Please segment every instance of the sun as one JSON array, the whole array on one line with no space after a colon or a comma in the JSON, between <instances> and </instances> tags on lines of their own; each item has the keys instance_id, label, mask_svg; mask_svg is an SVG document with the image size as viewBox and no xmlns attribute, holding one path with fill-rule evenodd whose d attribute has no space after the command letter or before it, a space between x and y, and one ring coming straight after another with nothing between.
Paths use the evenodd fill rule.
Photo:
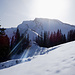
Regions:
<instances>
[{"instance_id":1,"label":"sun","mask_svg":"<svg viewBox=\"0 0 75 75\"><path fill-rule=\"evenodd\" d=\"M57 18L61 16L62 15L63 16L67 7L67 5L68 5L66 0L37 0L36 5L36 13L37 17L42 17L53 18Z\"/></svg>"}]
</instances>

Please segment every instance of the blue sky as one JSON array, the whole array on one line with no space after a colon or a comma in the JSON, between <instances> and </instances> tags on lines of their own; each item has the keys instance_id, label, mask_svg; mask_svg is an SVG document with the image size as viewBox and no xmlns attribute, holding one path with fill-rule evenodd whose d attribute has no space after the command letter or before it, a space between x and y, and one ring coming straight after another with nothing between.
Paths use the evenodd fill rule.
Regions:
<instances>
[{"instance_id":1,"label":"blue sky","mask_svg":"<svg viewBox=\"0 0 75 75\"><path fill-rule=\"evenodd\" d=\"M2 26L3 27L15 27L17 26L21 23L26 20L32 20L37 17L40 18L45 18L54 19L58 19L63 22L75 25L75 0L0 0L0 21L1 19L0 23Z\"/></svg>"}]
</instances>

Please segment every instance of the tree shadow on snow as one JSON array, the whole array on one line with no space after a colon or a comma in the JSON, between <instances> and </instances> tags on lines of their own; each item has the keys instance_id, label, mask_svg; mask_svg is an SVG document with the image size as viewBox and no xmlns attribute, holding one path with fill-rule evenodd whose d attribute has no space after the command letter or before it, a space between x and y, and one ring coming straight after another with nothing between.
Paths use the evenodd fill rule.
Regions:
<instances>
[{"instance_id":1,"label":"tree shadow on snow","mask_svg":"<svg viewBox=\"0 0 75 75\"><path fill-rule=\"evenodd\" d=\"M46 54L47 53L48 55L48 52L52 51L60 47L61 46L56 46L58 47L53 47L53 48L46 50L48 51L42 52L41 51L40 55Z\"/></svg>"}]
</instances>

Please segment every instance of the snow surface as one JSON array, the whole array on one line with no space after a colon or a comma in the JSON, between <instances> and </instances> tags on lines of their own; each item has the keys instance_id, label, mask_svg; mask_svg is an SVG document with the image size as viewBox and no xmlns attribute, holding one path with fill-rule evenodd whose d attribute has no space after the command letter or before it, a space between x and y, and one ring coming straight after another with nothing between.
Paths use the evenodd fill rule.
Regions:
<instances>
[{"instance_id":1,"label":"snow surface","mask_svg":"<svg viewBox=\"0 0 75 75\"><path fill-rule=\"evenodd\" d=\"M49 48L45 48L45 52L44 50L43 53L36 56L29 57L29 58L25 60L28 61L14 66L12 66L12 67L0 70L0 75L75 75L75 41L68 43L59 45L54 47ZM37 48L37 49L41 51L41 47ZM36 50L36 46L35 48L32 49L35 50Z\"/></svg>"}]
</instances>

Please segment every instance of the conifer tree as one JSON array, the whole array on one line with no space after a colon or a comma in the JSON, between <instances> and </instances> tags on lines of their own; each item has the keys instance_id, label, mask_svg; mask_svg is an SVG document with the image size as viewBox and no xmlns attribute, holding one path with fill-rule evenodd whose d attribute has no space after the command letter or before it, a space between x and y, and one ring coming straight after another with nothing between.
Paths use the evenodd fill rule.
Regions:
<instances>
[{"instance_id":1,"label":"conifer tree","mask_svg":"<svg viewBox=\"0 0 75 75\"><path fill-rule=\"evenodd\" d=\"M5 34L4 30L6 29L1 29L0 36L0 62L6 61L7 60L11 58L9 57L8 56L8 55L10 51L9 48L10 50L9 46L10 48L10 44L8 36L6 35Z\"/></svg>"},{"instance_id":2,"label":"conifer tree","mask_svg":"<svg viewBox=\"0 0 75 75\"><path fill-rule=\"evenodd\" d=\"M51 32L50 39L50 47L54 46L53 45L53 32Z\"/></svg>"},{"instance_id":3,"label":"conifer tree","mask_svg":"<svg viewBox=\"0 0 75 75\"><path fill-rule=\"evenodd\" d=\"M44 47L48 46L47 45L47 32L45 30L44 35Z\"/></svg>"},{"instance_id":4,"label":"conifer tree","mask_svg":"<svg viewBox=\"0 0 75 75\"><path fill-rule=\"evenodd\" d=\"M42 48L43 45L43 40L42 31L41 34L41 43L40 44Z\"/></svg>"},{"instance_id":5,"label":"conifer tree","mask_svg":"<svg viewBox=\"0 0 75 75\"><path fill-rule=\"evenodd\" d=\"M18 27L16 32L15 39L15 43L17 44L20 40L20 33Z\"/></svg>"},{"instance_id":6,"label":"conifer tree","mask_svg":"<svg viewBox=\"0 0 75 75\"><path fill-rule=\"evenodd\" d=\"M66 37L64 33L63 38L63 43L66 43Z\"/></svg>"}]
</instances>

